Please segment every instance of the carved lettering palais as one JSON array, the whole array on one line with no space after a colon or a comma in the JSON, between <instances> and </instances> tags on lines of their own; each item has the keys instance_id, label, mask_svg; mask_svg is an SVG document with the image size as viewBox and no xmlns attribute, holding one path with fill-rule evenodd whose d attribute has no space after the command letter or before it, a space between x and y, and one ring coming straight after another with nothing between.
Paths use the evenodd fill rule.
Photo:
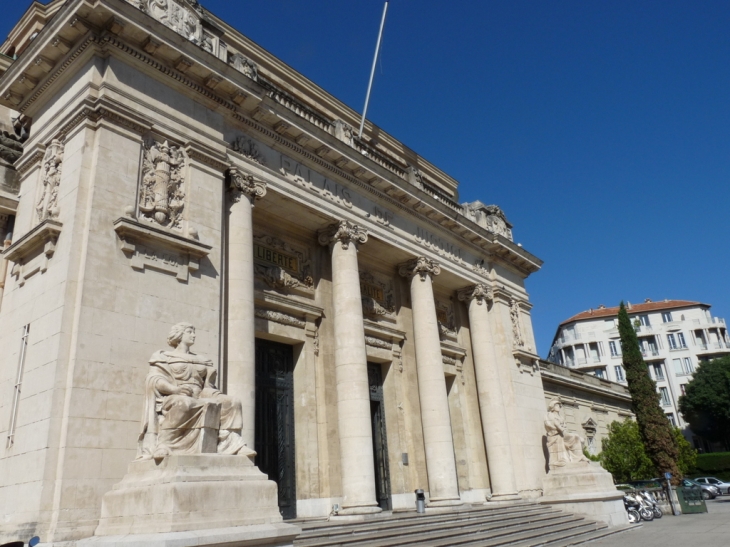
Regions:
<instances>
[{"instance_id":1,"label":"carved lettering palais","mask_svg":"<svg viewBox=\"0 0 730 547\"><path fill-rule=\"evenodd\" d=\"M236 152L253 161L262 165L266 165L264 157L261 153L255 141L247 137L239 136L231 143L231 148Z\"/></svg>"},{"instance_id":2,"label":"carved lettering palais","mask_svg":"<svg viewBox=\"0 0 730 547\"><path fill-rule=\"evenodd\" d=\"M63 144L58 140L53 140L51 144L47 149L44 155L41 172L40 194L36 204L37 221L41 222L49 218L53 218L58 216L58 193L61 177L61 170L64 148Z\"/></svg>"},{"instance_id":3,"label":"carved lettering palais","mask_svg":"<svg viewBox=\"0 0 730 547\"><path fill-rule=\"evenodd\" d=\"M184 170L186 162L184 153L178 145L171 145L168 141L160 142L149 140L145 143L142 166L140 192L138 206L141 217L160 226L182 231L183 214L186 199L185 188Z\"/></svg>"}]
</instances>

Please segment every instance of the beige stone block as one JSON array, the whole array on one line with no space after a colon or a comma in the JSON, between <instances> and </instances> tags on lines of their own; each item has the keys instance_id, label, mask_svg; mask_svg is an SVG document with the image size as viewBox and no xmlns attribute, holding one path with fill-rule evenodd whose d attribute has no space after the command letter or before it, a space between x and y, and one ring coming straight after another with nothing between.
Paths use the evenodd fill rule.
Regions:
<instances>
[{"instance_id":1,"label":"beige stone block","mask_svg":"<svg viewBox=\"0 0 730 547\"><path fill-rule=\"evenodd\" d=\"M69 416L73 417L90 418L99 418L105 416L106 411L107 391L104 391L95 389L73 388L71 395L69 410Z\"/></svg>"}]
</instances>

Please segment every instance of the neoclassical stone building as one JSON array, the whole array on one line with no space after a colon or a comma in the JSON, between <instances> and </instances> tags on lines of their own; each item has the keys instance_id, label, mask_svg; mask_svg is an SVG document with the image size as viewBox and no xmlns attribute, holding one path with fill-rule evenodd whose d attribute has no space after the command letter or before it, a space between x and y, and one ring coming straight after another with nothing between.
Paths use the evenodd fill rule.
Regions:
<instances>
[{"instance_id":1,"label":"neoclassical stone building","mask_svg":"<svg viewBox=\"0 0 730 547\"><path fill-rule=\"evenodd\" d=\"M45 5L35 2L0 49L0 102L30 131L21 157L12 161L15 190L4 193L5 223L14 217L12 243L2 254L8 265L0 313L0 541L30 531L51 542L92 536L99 518L101 498L121 478L136 455L150 354L164 348L169 327L184 320L196 325L197 349L217 363L221 388L244 401L242 437L258 454L256 463L278 483L280 509L285 518L365 513L414 507L414 489L424 488L432 506L539 497L545 472L543 445L545 401L524 281L542 262L512 241L511 225L498 207L458 202L457 182L380 129L367 124L362 139L355 135L359 115L198 5L184 0L55 0Z\"/></svg>"}]
</instances>

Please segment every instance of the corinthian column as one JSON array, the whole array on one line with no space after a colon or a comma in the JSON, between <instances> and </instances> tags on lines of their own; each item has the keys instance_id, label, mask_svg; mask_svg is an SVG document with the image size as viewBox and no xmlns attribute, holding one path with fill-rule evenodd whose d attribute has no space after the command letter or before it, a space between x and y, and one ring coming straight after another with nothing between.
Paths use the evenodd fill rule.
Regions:
<instances>
[{"instance_id":1,"label":"corinthian column","mask_svg":"<svg viewBox=\"0 0 730 547\"><path fill-rule=\"evenodd\" d=\"M335 362L343 500L341 514L373 513L381 511L376 500L374 461L369 390L360 283L357 255L357 245L367 242L367 230L348 221L340 221L320 231L318 239L321 245L328 245L331 253L334 320Z\"/></svg>"},{"instance_id":2,"label":"corinthian column","mask_svg":"<svg viewBox=\"0 0 730 547\"><path fill-rule=\"evenodd\" d=\"M461 503L459 493L450 416L441 349L436 310L432 286L432 277L440 274L440 267L436 262L424 257L418 257L398 266L400 275L410 278L410 284L419 392L430 498L429 505L456 505Z\"/></svg>"},{"instance_id":3,"label":"corinthian column","mask_svg":"<svg viewBox=\"0 0 730 547\"><path fill-rule=\"evenodd\" d=\"M508 421L502 395L502 390L496 350L489 323L488 306L493 300L492 291L483 283L463 289L457 293L459 300L467 302L470 325L470 329L478 395L488 462L492 499L501 500L518 498L512 460Z\"/></svg>"},{"instance_id":4,"label":"corinthian column","mask_svg":"<svg viewBox=\"0 0 730 547\"><path fill-rule=\"evenodd\" d=\"M250 449L254 449L255 419L255 351L253 241L252 210L255 200L265 197L266 187L264 182L254 180L253 175L241 173L237 168L230 168L229 173L229 205L227 242L228 246L227 268L228 284L227 329L227 393L240 399L243 405L243 425L241 435L243 440Z\"/></svg>"}]
</instances>

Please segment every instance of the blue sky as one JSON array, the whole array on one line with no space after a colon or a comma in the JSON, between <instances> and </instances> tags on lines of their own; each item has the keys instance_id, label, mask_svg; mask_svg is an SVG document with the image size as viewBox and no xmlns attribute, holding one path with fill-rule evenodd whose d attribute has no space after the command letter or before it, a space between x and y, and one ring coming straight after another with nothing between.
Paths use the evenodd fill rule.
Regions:
<instances>
[{"instance_id":1,"label":"blue sky","mask_svg":"<svg viewBox=\"0 0 730 547\"><path fill-rule=\"evenodd\" d=\"M713 305L713 314L724 318L730 311L730 296L726 288L730 259L727 248L730 183L730 2L717 1L521 1L509 2L475 1L393 0L390 7L368 118L460 181L460 200L500 204L514 226L515 241L545 261L543 269L528 279L538 351L544 358L558 322L590 307L663 298L697 300ZM203 5L356 110L362 108L383 2L358 0L269 0L265 2L203 0ZM4 36L28 5L22 1L4 4L0 35Z\"/></svg>"}]
</instances>

